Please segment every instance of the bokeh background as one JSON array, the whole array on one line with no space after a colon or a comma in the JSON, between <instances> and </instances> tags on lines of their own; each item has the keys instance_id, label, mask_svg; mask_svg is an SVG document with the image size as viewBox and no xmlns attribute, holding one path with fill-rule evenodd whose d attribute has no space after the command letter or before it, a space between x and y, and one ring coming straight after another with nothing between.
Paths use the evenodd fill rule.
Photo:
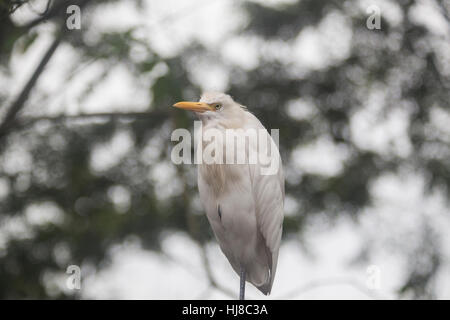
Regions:
<instances>
[{"instance_id":1,"label":"bokeh background","mask_svg":"<svg viewBox=\"0 0 450 320\"><path fill-rule=\"evenodd\" d=\"M333 1L314 0L248 1L213 0L176 1L0 0L0 298L48 299L196 299L237 298L238 280L215 241L198 198L195 165L175 165L170 161L171 133L175 128L193 128L194 115L170 108L175 101L197 99L203 90L225 91L250 109L267 128L280 128L280 148L286 172L286 194L284 232L277 275L270 299L450 299L450 89L450 2L433 0ZM81 30L66 30L67 6L75 4L81 7ZM81 290L68 289L66 269L70 265L80 266L82 273ZM372 4L380 9L381 29L369 30L366 25ZM248 298L267 298L248 285Z\"/></svg>"}]
</instances>

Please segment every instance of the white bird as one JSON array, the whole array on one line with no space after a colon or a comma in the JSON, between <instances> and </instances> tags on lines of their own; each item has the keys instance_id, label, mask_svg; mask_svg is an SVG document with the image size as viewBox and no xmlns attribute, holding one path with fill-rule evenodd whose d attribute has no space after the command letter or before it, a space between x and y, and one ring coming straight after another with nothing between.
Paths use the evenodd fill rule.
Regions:
<instances>
[{"instance_id":1,"label":"white bird","mask_svg":"<svg viewBox=\"0 0 450 320\"><path fill-rule=\"evenodd\" d=\"M239 137L243 137L243 130L251 129L263 133L263 137L269 141L270 147L265 147L261 140L237 145L236 155L239 156L239 152L244 152L247 157L245 163L237 164L224 163L227 152L227 144L220 140L216 141L217 150L223 149L223 163L201 163L198 167L198 187L201 201L206 212L207 217L222 250L233 268L240 277L240 300L245 298L245 281L250 282L267 296L271 291L277 267L278 255L282 233L284 197L284 178L279 151L268 132L257 118L243 106L235 102L229 95L222 93L204 93L198 102L177 102L173 107L194 111L202 122L202 149L206 150L205 142L210 141L204 136L208 129L214 128L225 134L225 130L231 130ZM264 166L261 162L253 163L247 158L251 152L255 152L259 156L266 154L270 148L270 160L276 164L276 171L269 174L263 172Z\"/></svg>"}]
</instances>

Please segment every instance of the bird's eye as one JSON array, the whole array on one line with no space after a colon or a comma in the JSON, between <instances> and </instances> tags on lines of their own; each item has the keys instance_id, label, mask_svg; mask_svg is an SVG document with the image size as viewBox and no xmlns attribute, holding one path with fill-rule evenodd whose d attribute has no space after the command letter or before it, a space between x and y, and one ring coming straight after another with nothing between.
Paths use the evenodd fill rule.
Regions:
<instances>
[{"instance_id":1,"label":"bird's eye","mask_svg":"<svg viewBox=\"0 0 450 320\"><path fill-rule=\"evenodd\" d=\"M222 105L220 104L216 104L215 103L214 108L217 110L221 109Z\"/></svg>"}]
</instances>

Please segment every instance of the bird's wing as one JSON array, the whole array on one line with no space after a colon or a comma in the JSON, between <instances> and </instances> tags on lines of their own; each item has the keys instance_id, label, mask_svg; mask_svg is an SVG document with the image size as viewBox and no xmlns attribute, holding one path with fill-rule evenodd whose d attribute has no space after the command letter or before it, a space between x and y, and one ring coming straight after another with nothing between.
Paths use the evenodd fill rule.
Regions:
<instances>
[{"instance_id":1,"label":"bird's wing","mask_svg":"<svg viewBox=\"0 0 450 320\"><path fill-rule=\"evenodd\" d=\"M255 204L255 210L258 227L265 242L267 252L269 257L270 277L270 283L259 289L265 293L270 293L276 271L278 258L278 253L281 241L282 229L284 215L283 211L284 207L284 177L280 155L278 149L266 130L266 138L271 142L271 159L276 164L274 172L264 171L262 164L249 165L253 193ZM250 125L259 129L265 129L256 117L249 113ZM267 151L259 142L258 146L253 146L258 154Z\"/></svg>"}]
</instances>

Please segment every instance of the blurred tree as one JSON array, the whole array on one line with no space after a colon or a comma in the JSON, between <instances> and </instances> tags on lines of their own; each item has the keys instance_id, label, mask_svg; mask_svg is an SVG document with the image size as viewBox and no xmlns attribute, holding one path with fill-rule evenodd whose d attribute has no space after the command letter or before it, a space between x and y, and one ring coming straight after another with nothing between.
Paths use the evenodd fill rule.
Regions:
<instances>
[{"instance_id":1,"label":"blurred tree","mask_svg":"<svg viewBox=\"0 0 450 320\"><path fill-rule=\"evenodd\" d=\"M171 128L192 127L192 117L181 112L171 113L168 107L175 101L197 98L201 90L189 77L191 58L215 55L196 43L173 58L162 58L147 44L136 37L134 30L101 32L98 37L88 37L84 32L93 23L89 14L83 15L83 31L64 32L65 9L68 3L87 7L84 12L91 12L105 4L119 1L50 1L44 12L25 25L16 25L10 15L20 6L33 1L15 1L1 0L0 5L0 64L2 72L7 72L11 55L17 46L26 52L40 34L36 29L41 23L50 23L54 28L54 41L42 59L41 65L16 99L0 91L2 119L0 123L0 180L8 191L0 203L0 227L21 226L16 233L3 232L0 242L0 298L74 298L73 293L49 289L45 279L49 274L61 272L69 264L98 266L106 259L109 247L136 235L146 249L159 251L161 238L169 231L185 231L201 245L213 238L205 217L198 214L191 200L196 191L194 166L171 166L169 142ZM361 212L371 204L370 184L380 175L407 167L426 176L429 189L450 192L450 149L447 137L429 134L431 112L442 110L448 113L449 89L448 55L438 57L433 36L428 29L412 21L409 12L415 1L398 1L404 21L395 24L382 18L382 30L366 29L366 17L355 2L304 0L271 8L254 2L243 2L242 7L248 14L248 22L238 35L255 39L261 47L258 66L249 70L227 65L230 73L229 92L252 110L267 128L280 128L280 147L287 171L287 195L298 203L298 213L285 219L285 237L301 237L305 221L319 213L326 213L331 222L339 215L348 214L357 221ZM151 99L145 112L92 114L75 116L39 114L27 116L20 113L37 108L27 100L45 66L60 43L75 49L81 64L95 61L103 65L104 71L92 81L84 95L101 83L113 66L122 64L137 78L150 74L163 65L167 71L147 84ZM290 59L280 59L270 49L294 44L299 34L310 27L316 27L331 15L343 17L351 31L350 47L346 56L331 58L332 63L306 71L295 67ZM385 90L386 98L380 109L384 120L396 109L407 110L408 132L412 150L408 155L399 154L394 148L388 154L363 146L352 134L351 123L353 116L367 104L370 91L375 88ZM434 297L433 279L441 264L442 255L439 236L427 228L416 241L421 245L408 253L409 276L397 293L416 298ZM296 174L294 156L297 148L315 141L323 136L347 155L339 172L329 175L307 172ZM91 156L99 148L112 144L117 136L129 137L132 142L124 156L112 164L95 167ZM28 220L35 205L44 206L44 210L62 215L63 219L47 224L33 224ZM167 183L171 191L170 200L162 196L158 182L147 176L162 166L174 171ZM313 117L293 117L288 108L300 98L313 102ZM121 205L113 197L117 190L130 198ZM143 48L146 57L137 60L132 53L135 47ZM35 91L42 105L53 98ZM369 242L358 259L368 258L371 247ZM70 87L76 65L66 78L66 85ZM444 16L448 17L448 6L439 1Z\"/></svg>"}]
</instances>

